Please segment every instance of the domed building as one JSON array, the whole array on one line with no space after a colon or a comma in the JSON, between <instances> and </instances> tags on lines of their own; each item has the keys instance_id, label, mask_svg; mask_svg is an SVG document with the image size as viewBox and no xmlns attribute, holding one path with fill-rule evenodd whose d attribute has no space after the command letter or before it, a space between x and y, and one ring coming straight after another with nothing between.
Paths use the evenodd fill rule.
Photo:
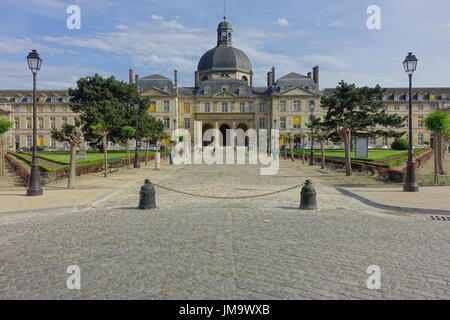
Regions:
<instances>
[{"instance_id":1,"label":"domed building","mask_svg":"<svg viewBox=\"0 0 450 320\"><path fill-rule=\"evenodd\" d=\"M227 129L280 129L280 133L289 131L295 133L306 129L306 123L310 114L309 105L319 106L320 93L319 88L319 68L315 67L306 76L293 72L277 79L275 66L267 74L267 85L263 87L255 86L251 62L248 56L240 49L233 47L233 26L224 18L217 27L217 43L215 47L207 51L199 60L197 69L194 73L194 87L178 87L178 75L175 69L172 80L164 76L156 74L140 78L130 69L130 83L136 83L142 95L150 97L151 102L147 109L154 117L163 121L168 133L174 128L189 129L193 138L194 121L202 121L203 131L210 128L217 128L222 132L224 137ZM320 108L316 107L316 112L320 112Z\"/></svg>"}]
</instances>

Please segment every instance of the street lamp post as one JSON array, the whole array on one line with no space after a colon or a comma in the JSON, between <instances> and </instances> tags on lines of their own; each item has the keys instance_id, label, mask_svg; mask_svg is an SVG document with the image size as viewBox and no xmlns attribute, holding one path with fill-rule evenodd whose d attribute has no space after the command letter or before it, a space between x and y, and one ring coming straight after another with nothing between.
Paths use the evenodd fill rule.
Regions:
<instances>
[{"instance_id":1,"label":"street lamp post","mask_svg":"<svg viewBox=\"0 0 450 320\"><path fill-rule=\"evenodd\" d=\"M311 100L309 104L309 108L311 112L310 121L311 129L310 127L311 143L310 156L309 165L311 166L315 165L314 150L314 145L313 126L313 121L315 106L315 101L313 100Z\"/></svg>"},{"instance_id":2,"label":"street lamp post","mask_svg":"<svg viewBox=\"0 0 450 320\"><path fill-rule=\"evenodd\" d=\"M37 155L37 124L36 101L36 80L37 72L41 69L42 60L36 50L33 50L28 54L27 59L28 65L33 75L33 135L32 158L30 176L29 182L27 190L27 196L39 196L43 195L43 190L42 188L40 175L39 166Z\"/></svg>"},{"instance_id":3,"label":"street lamp post","mask_svg":"<svg viewBox=\"0 0 450 320\"><path fill-rule=\"evenodd\" d=\"M417 65L417 58L410 52L405 59L403 63L405 71L409 76L409 103L408 136L409 140L408 157L406 176L405 182L403 190L406 192L418 192L419 188L416 182L415 167L415 162L413 158L413 152L412 119L412 79L413 73L416 69Z\"/></svg>"},{"instance_id":4,"label":"street lamp post","mask_svg":"<svg viewBox=\"0 0 450 320\"><path fill-rule=\"evenodd\" d=\"M134 104L134 108L136 111L136 140L135 153L134 164L134 168L140 168L139 149L139 144L140 140L139 133L139 118L140 104L136 103Z\"/></svg>"}]
</instances>

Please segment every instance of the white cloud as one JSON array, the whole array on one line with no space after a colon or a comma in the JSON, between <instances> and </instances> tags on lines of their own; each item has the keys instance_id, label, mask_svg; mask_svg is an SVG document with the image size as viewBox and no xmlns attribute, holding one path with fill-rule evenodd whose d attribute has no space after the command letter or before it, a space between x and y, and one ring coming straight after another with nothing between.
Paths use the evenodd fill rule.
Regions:
<instances>
[{"instance_id":1,"label":"white cloud","mask_svg":"<svg viewBox=\"0 0 450 320\"><path fill-rule=\"evenodd\" d=\"M118 30L126 30L129 28L125 25L123 24L119 24L114 27Z\"/></svg>"},{"instance_id":2,"label":"white cloud","mask_svg":"<svg viewBox=\"0 0 450 320\"><path fill-rule=\"evenodd\" d=\"M162 25L163 28L178 29L183 29L187 28L183 25L174 20L171 20L167 22L163 22Z\"/></svg>"},{"instance_id":3,"label":"white cloud","mask_svg":"<svg viewBox=\"0 0 450 320\"><path fill-rule=\"evenodd\" d=\"M276 23L277 25L282 26L290 26L290 25L289 21L285 18L281 17L283 18L279 18Z\"/></svg>"},{"instance_id":4,"label":"white cloud","mask_svg":"<svg viewBox=\"0 0 450 320\"><path fill-rule=\"evenodd\" d=\"M40 54L45 53L63 53L64 51L39 44L26 37L20 38L4 37L0 37L0 53L15 54L26 54L33 49L36 49Z\"/></svg>"},{"instance_id":5,"label":"white cloud","mask_svg":"<svg viewBox=\"0 0 450 320\"><path fill-rule=\"evenodd\" d=\"M155 20L160 21L164 20L164 17L162 16L157 15L153 14L151 15L151 19Z\"/></svg>"}]
</instances>

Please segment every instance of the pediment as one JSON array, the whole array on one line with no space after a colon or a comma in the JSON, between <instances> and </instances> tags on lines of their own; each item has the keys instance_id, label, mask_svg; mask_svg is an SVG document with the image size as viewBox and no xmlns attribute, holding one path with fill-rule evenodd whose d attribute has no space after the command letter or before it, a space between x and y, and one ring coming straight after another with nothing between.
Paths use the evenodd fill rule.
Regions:
<instances>
[{"instance_id":1,"label":"pediment","mask_svg":"<svg viewBox=\"0 0 450 320\"><path fill-rule=\"evenodd\" d=\"M287 90L281 93L280 94L280 95L285 96L291 96L304 95L310 96L314 95L310 92L306 90L299 87L298 87Z\"/></svg>"},{"instance_id":2,"label":"pediment","mask_svg":"<svg viewBox=\"0 0 450 320\"><path fill-rule=\"evenodd\" d=\"M150 88L141 92L141 95L150 96L167 96L171 95L169 93L159 89L155 88Z\"/></svg>"},{"instance_id":3,"label":"pediment","mask_svg":"<svg viewBox=\"0 0 450 320\"><path fill-rule=\"evenodd\" d=\"M237 95L227 91L223 91L225 92L219 92L213 95L214 98L222 98L237 97Z\"/></svg>"}]
</instances>

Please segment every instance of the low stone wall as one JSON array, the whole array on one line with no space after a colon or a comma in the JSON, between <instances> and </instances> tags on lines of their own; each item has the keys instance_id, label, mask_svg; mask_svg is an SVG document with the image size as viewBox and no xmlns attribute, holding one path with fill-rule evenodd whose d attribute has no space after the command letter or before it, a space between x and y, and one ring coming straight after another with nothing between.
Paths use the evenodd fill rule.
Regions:
<instances>
[{"instance_id":1,"label":"low stone wall","mask_svg":"<svg viewBox=\"0 0 450 320\"><path fill-rule=\"evenodd\" d=\"M357 162L352 162L352 171L362 172L374 175L378 174L379 177L385 178L395 182L404 182L406 177L406 167L402 170L396 170L384 168L378 166L365 164ZM424 154L416 158L415 159L415 167L416 169L420 167L428 160L433 156L434 152L432 149ZM336 159L329 159L325 158L325 163L331 163L340 166L345 167L345 161ZM321 163L321 156L315 156L314 158L316 162ZM301 155L295 153L293 157L301 159ZM305 159L309 161L309 156L305 154Z\"/></svg>"}]
</instances>

